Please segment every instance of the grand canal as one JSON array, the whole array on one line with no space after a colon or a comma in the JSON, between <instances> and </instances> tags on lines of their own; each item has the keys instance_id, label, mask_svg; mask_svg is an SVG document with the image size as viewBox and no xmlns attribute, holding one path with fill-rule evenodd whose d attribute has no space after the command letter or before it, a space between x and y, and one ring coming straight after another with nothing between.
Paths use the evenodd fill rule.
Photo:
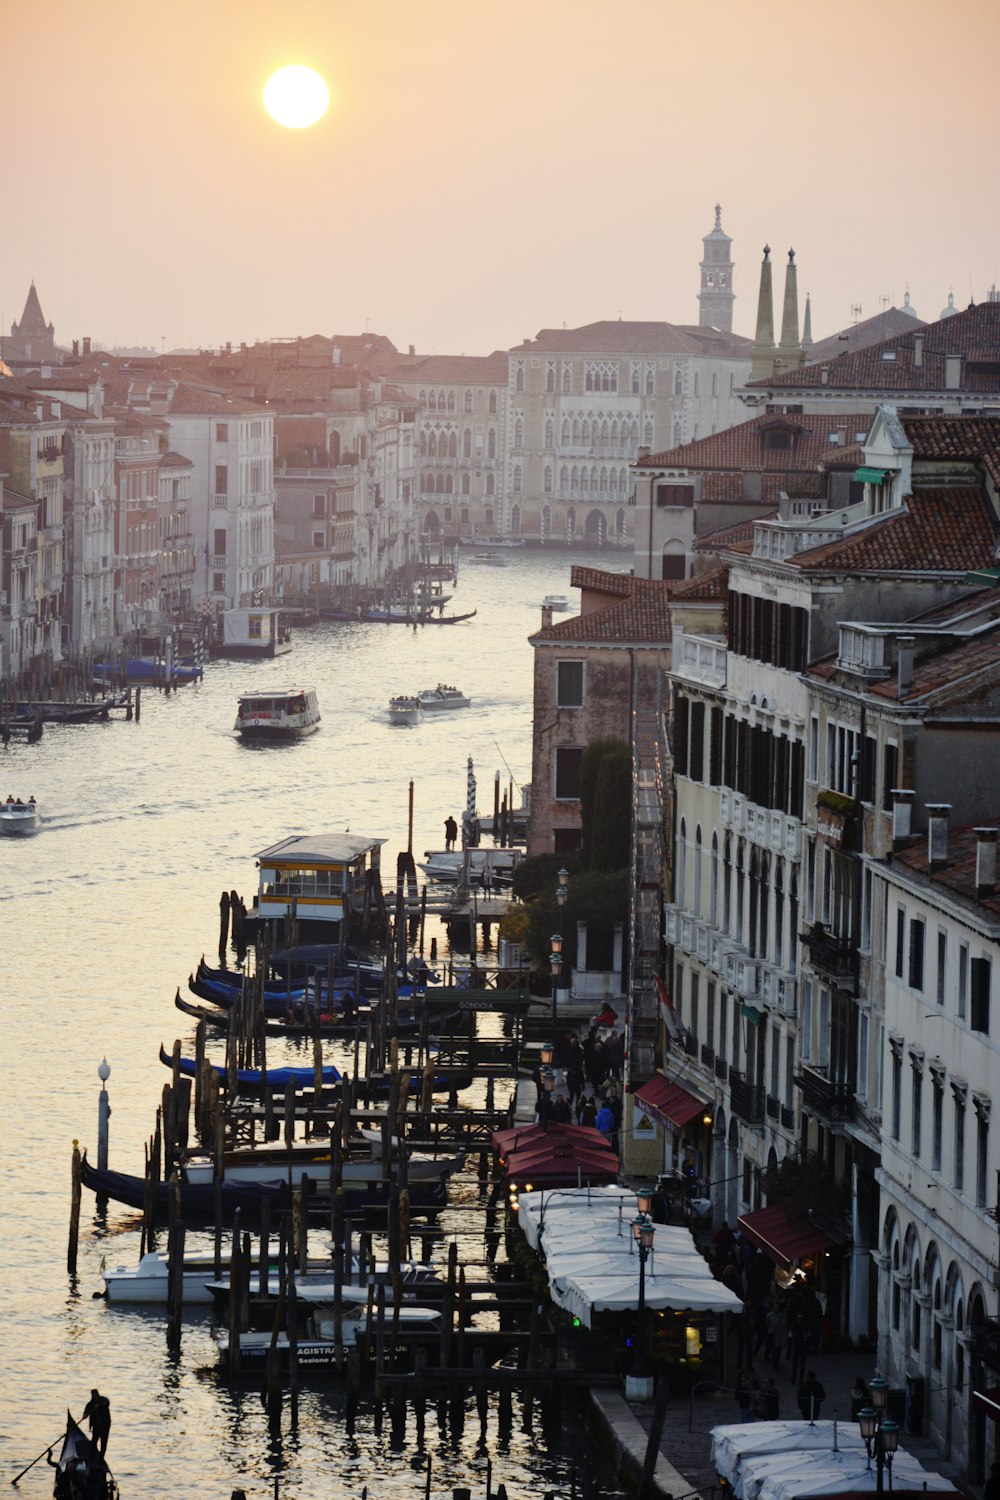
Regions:
<instances>
[{"instance_id":1,"label":"grand canal","mask_svg":"<svg viewBox=\"0 0 1000 1500\"><path fill-rule=\"evenodd\" d=\"M96 1155L97 1067L105 1054L111 1067L111 1166L137 1173L165 1075L157 1056L159 1044L192 1037L172 998L201 954L216 949L220 891L253 895L255 853L285 834L341 830L385 840L385 870L406 843L409 781L415 782L415 851L441 846L444 818L465 806L467 758L472 756L482 811L492 811L494 773L518 785L529 778L532 653L526 638L539 626L541 599L549 592L568 592L571 560L628 569L625 555L578 558L564 552L517 554L506 567L462 565L452 610L478 609L474 621L448 628L324 624L296 632L294 653L273 664L211 663L203 682L168 697L144 690L141 722L47 729L38 746L15 742L0 753L0 795L37 796L46 820L37 838L0 843L3 974L3 1178L0 1285L5 1400L0 1449L8 1479L61 1433L67 1404L78 1416L93 1384L112 1398L113 1426L108 1456L125 1500L161 1495L226 1496L238 1485L254 1496L320 1497L423 1493L412 1424L398 1449L363 1406L353 1439L345 1436L341 1394L332 1382L305 1381L297 1432L272 1445L257 1388L218 1382L211 1321L188 1321L179 1358L169 1355L159 1314L112 1309L99 1298L101 1264L133 1264L138 1255L137 1217L113 1206L103 1222L85 1197L78 1276L70 1282L65 1269L71 1146L76 1137ZM482 1492L488 1457L512 1497L569 1487L571 1470L595 1463L580 1432L524 1431L516 1401L513 1428L501 1432L492 1401L485 1444L471 1402L465 1429L428 1419L426 1439L437 1494L464 1483ZM301 684L316 686L323 716L321 731L299 745L254 750L233 736L236 697L242 690ZM473 698L472 708L408 726L388 723L388 697L441 682L453 683ZM20 1483L25 1496L51 1492L44 1461ZM460 1204L441 1220L448 1235L466 1235Z\"/></svg>"}]
</instances>

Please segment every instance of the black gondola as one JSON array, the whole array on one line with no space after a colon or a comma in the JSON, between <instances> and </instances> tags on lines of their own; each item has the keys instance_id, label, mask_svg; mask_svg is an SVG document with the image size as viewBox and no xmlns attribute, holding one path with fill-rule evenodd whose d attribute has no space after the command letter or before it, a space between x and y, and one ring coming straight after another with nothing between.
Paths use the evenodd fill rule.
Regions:
<instances>
[{"instance_id":1,"label":"black gondola","mask_svg":"<svg viewBox=\"0 0 1000 1500\"><path fill-rule=\"evenodd\" d=\"M259 1214L264 1200L268 1202L273 1211L291 1208L291 1194L286 1182L277 1181L254 1184L223 1182L221 1186L223 1213L228 1223L237 1207L245 1214ZM92 1167L84 1153L81 1163L81 1183L96 1194L139 1210L144 1209L146 1188L145 1178ZM213 1184L194 1184L182 1181L180 1185L182 1214L192 1218L211 1218L214 1214L215 1189ZM161 1181L157 1186L157 1204L167 1210L172 1184Z\"/></svg>"},{"instance_id":2,"label":"black gondola","mask_svg":"<svg viewBox=\"0 0 1000 1500\"><path fill-rule=\"evenodd\" d=\"M58 1460L50 1460L55 1470L54 1495L57 1500L118 1500L119 1493L117 1485L106 1462L95 1446L67 1411L66 1431Z\"/></svg>"}]
</instances>

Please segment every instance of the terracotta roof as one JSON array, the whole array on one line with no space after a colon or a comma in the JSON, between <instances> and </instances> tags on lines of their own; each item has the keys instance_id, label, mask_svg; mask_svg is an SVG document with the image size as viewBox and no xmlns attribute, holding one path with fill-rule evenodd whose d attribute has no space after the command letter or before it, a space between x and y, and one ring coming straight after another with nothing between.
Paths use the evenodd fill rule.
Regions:
<instances>
[{"instance_id":1,"label":"terracotta roof","mask_svg":"<svg viewBox=\"0 0 1000 1500\"><path fill-rule=\"evenodd\" d=\"M900 334L926 326L921 319L915 317L912 313L892 306L885 311L862 321L814 343L808 353L808 364L827 362L847 352L857 351Z\"/></svg>"},{"instance_id":2,"label":"terracotta roof","mask_svg":"<svg viewBox=\"0 0 1000 1500\"><path fill-rule=\"evenodd\" d=\"M408 383L506 386L508 379L508 355L502 351L495 351L487 356L443 355L389 355L377 361L375 367L396 379Z\"/></svg>"},{"instance_id":3,"label":"terracotta roof","mask_svg":"<svg viewBox=\"0 0 1000 1500\"><path fill-rule=\"evenodd\" d=\"M599 354L688 354L709 357L749 358L752 341L744 337L697 326L675 325L667 322L607 320L573 329L543 329L535 337L511 348L510 352L578 352Z\"/></svg>"},{"instance_id":4,"label":"terracotta roof","mask_svg":"<svg viewBox=\"0 0 1000 1500\"><path fill-rule=\"evenodd\" d=\"M788 559L789 564L803 570L869 572L963 572L995 562L997 524L985 491L972 485L963 487L918 489L906 499L904 507L878 518L860 532L799 553Z\"/></svg>"},{"instance_id":5,"label":"terracotta roof","mask_svg":"<svg viewBox=\"0 0 1000 1500\"><path fill-rule=\"evenodd\" d=\"M631 573L610 572L586 565L572 565L571 570L571 586L587 590L614 594L620 597L627 597L631 591L634 577Z\"/></svg>"},{"instance_id":6,"label":"terracotta roof","mask_svg":"<svg viewBox=\"0 0 1000 1500\"><path fill-rule=\"evenodd\" d=\"M740 522L700 536L694 541L693 550L701 552L747 552L752 550L755 520L777 519L777 512L771 515Z\"/></svg>"},{"instance_id":7,"label":"terracotta roof","mask_svg":"<svg viewBox=\"0 0 1000 1500\"><path fill-rule=\"evenodd\" d=\"M711 601L725 600L727 596L730 566L724 565L705 573L695 575L688 579L671 583L671 598L681 602L706 600Z\"/></svg>"},{"instance_id":8,"label":"terracotta roof","mask_svg":"<svg viewBox=\"0 0 1000 1500\"><path fill-rule=\"evenodd\" d=\"M1000 886L994 886L992 893L979 901L976 894L976 837L973 826L1000 827L1000 815L985 816L976 825L948 831L948 852L946 861L941 865L929 866L927 835L915 837L908 846L894 852L892 859L893 865L900 865L907 871L970 901L974 902L993 918L1000 917Z\"/></svg>"},{"instance_id":9,"label":"terracotta roof","mask_svg":"<svg viewBox=\"0 0 1000 1500\"><path fill-rule=\"evenodd\" d=\"M1000 482L1000 416L970 416L919 418L902 418L902 425L914 452L914 458L922 460L953 459L981 462L995 482Z\"/></svg>"},{"instance_id":10,"label":"terracotta roof","mask_svg":"<svg viewBox=\"0 0 1000 1500\"><path fill-rule=\"evenodd\" d=\"M554 624L537 632L528 639L531 645L557 644L574 645L620 645L639 644L655 646L667 646L671 641L670 583L630 578L631 587L628 596L586 614Z\"/></svg>"},{"instance_id":11,"label":"terracotta roof","mask_svg":"<svg viewBox=\"0 0 1000 1500\"><path fill-rule=\"evenodd\" d=\"M268 414L268 409L256 403L197 387L184 381L176 386L169 404L170 416L187 415L215 415L222 416L235 413L254 414L262 416Z\"/></svg>"},{"instance_id":12,"label":"terracotta roof","mask_svg":"<svg viewBox=\"0 0 1000 1500\"><path fill-rule=\"evenodd\" d=\"M192 460L173 450L168 450L160 456L159 465L161 468L170 467L192 467Z\"/></svg>"},{"instance_id":13,"label":"terracotta roof","mask_svg":"<svg viewBox=\"0 0 1000 1500\"><path fill-rule=\"evenodd\" d=\"M823 364L813 364L766 379L749 382L748 389L787 390L823 387L832 390L857 390L889 394L912 391L943 391L946 387L946 356L962 355L960 390L1000 392L1000 302L984 302L923 328L915 328L861 350L849 352ZM921 365L915 365L916 336L922 337ZM884 353L896 356L886 360Z\"/></svg>"},{"instance_id":14,"label":"terracotta roof","mask_svg":"<svg viewBox=\"0 0 1000 1500\"><path fill-rule=\"evenodd\" d=\"M838 452L838 444L830 442L830 434L838 434L842 445L854 442L858 432L867 434L872 422L871 413L845 414L811 416L763 414L718 433L663 451L635 464L636 469L675 468L739 472L814 472L822 461ZM768 446L768 433L788 432L790 445L783 449Z\"/></svg>"},{"instance_id":15,"label":"terracotta roof","mask_svg":"<svg viewBox=\"0 0 1000 1500\"><path fill-rule=\"evenodd\" d=\"M35 425L42 419L37 418L34 412L0 399L0 426Z\"/></svg>"}]
</instances>

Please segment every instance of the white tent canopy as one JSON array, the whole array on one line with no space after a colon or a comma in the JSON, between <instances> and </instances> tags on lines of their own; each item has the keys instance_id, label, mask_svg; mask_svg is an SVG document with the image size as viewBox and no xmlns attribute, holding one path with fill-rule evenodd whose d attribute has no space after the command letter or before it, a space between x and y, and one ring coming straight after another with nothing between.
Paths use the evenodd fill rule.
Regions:
<instances>
[{"instance_id":1,"label":"white tent canopy","mask_svg":"<svg viewBox=\"0 0 1000 1500\"><path fill-rule=\"evenodd\" d=\"M521 1193L517 1217L529 1243L544 1255L552 1300L590 1328L593 1312L620 1312L638 1307L640 1259L630 1228L636 1212L635 1194L614 1185L601 1188L575 1188ZM740 1299L714 1277L688 1229L666 1225L656 1227L653 1247L646 1261L644 1296L648 1309L702 1312L739 1311Z\"/></svg>"},{"instance_id":2,"label":"white tent canopy","mask_svg":"<svg viewBox=\"0 0 1000 1500\"><path fill-rule=\"evenodd\" d=\"M765 1423L728 1425L713 1429L713 1455L718 1473L730 1483L736 1500L816 1500L827 1495L876 1493L877 1472L869 1463L857 1424L814 1423L777 1421ZM951 1480L924 1469L916 1458L900 1448L892 1461L892 1490L936 1494L957 1494Z\"/></svg>"}]
</instances>

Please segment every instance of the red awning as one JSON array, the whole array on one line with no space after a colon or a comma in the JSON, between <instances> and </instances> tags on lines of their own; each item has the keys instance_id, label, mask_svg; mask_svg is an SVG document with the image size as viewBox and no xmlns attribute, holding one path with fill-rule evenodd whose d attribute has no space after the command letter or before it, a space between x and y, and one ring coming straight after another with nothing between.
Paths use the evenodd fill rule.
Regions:
<instances>
[{"instance_id":1,"label":"red awning","mask_svg":"<svg viewBox=\"0 0 1000 1500\"><path fill-rule=\"evenodd\" d=\"M982 1409L994 1420L1000 1419L1000 1386L994 1386L982 1391L973 1390L973 1402Z\"/></svg>"},{"instance_id":2,"label":"red awning","mask_svg":"<svg viewBox=\"0 0 1000 1500\"><path fill-rule=\"evenodd\" d=\"M738 1217L738 1227L750 1240L761 1248L777 1266L788 1269L798 1259L839 1247L844 1241L833 1231L821 1226L809 1217L790 1216L784 1208L775 1205Z\"/></svg>"},{"instance_id":3,"label":"red awning","mask_svg":"<svg viewBox=\"0 0 1000 1500\"><path fill-rule=\"evenodd\" d=\"M654 1078L636 1090L633 1097L640 1111L664 1124L672 1133L679 1134L683 1127L707 1108L707 1101L697 1098L661 1074L657 1074Z\"/></svg>"}]
</instances>

